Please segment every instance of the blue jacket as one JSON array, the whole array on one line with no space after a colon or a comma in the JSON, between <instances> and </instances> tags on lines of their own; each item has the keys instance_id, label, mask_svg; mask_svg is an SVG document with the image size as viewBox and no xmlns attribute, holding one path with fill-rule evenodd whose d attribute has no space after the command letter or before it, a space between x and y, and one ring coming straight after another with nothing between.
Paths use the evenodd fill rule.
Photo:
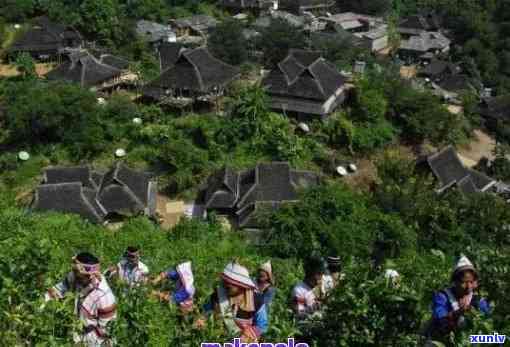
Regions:
<instances>
[{"instance_id":1,"label":"blue jacket","mask_svg":"<svg viewBox=\"0 0 510 347\"><path fill-rule=\"evenodd\" d=\"M446 331L451 330L456 322L451 322L447 317L450 312L453 312L452 302L450 300L445 290L438 292L434 294L432 302L432 315L433 321L435 326L441 329ZM473 295L471 302L471 306L479 311L485 315L490 315L490 306L487 300L476 295ZM453 291L453 287L449 289Z\"/></svg>"},{"instance_id":2,"label":"blue jacket","mask_svg":"<svg viewBox=\"0 0 510 347\"><path fill-rule=\"evenodd\" d=\"M176 289L173 293L173 297L175 302L179 304L185 301L190 298L190 295L186 290L185 286L181 283L179 274L178 273L175 269L170 269L166 271L166 274L167 278L175 282L176 284Z\"/></svg>"},{"instance_id":3,"label":"blue jacket","mask_svg":"<svg viewBox=\"0 0 510 347\"><path fill-rule=\"evenodd\" d=\"M244 319L252 319L253 325L258 331L262 334L266 333L268 329L268 316L266 306L262 300L255 295L255 312L246 312L239 310L237 313L237 318ZM218 304L218 299L216 291L211 297L209 301L203 306L204 310L207 314L212 314L216 308Z\"/></svg>"}]
</instances>

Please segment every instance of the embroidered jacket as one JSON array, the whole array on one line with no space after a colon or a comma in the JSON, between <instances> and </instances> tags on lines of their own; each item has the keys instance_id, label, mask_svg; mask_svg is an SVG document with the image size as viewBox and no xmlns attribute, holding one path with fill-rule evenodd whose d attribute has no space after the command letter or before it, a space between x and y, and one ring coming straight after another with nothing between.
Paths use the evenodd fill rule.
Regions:
<instances>
[{"instance_id":1,"label":"embroidered jacket","mask_svg":"<svg viewBox=\"0 0 510 347\"><path fill-rule=\"evenodd\" d=\"M70 272L63 281L48 290L46 296L46 300L57 299L63 298L68 291L76 292L77 296L75 302L75 313L83 323L84 328L82 334L75 338L75 342L80 342L89 347L98 347L104 345L106 341L110 341L107 331L107 327L110 322L116 318L116 299L104 277L102 276L94 277L91 283L84 287L77 281L73 272Z\"/></svg>"},{"instance_id":2,"label":"embroidered jacket","mask_svg":"<svg viewBox=\"0 0 510 347\"><path fill-rule=\"evenodd\" d=\"M292 294L292 298L294 309L296 313L299 318L305 318L309 315L317 311L319 307L319 302L317 297L313 289L308 286L305 282L299 282L293 289Z\"/></svg>"},{"instance_id":3,"label":"embroidered jacket","mask_svg":"<svg viewBox=\"0 0 510 347\"><path fill-rule=\"evenodd\" d=\"M258 297L254 295L255 311L250 313L240 309L235 310L234 322L238 326L240 330L255 338L259 337L267 331L268 327L268 317L265 304L262 297ZM204 309L207 314L211 314L215 312L221 314L220 301L217 289L211 296L209 301L204 305Z\"/></svg>"},{"instance_id":4,"label":"embroidered jacket","mask_svg":"<svg viewBox=\"0 0 510 347\"><path fill-rule=\"evenodd\" d=\"M116 266L116 271L118 275L119 279L125 282L130 286L134 286L139 284L143 282L147 277L149 273L149 269L143 262L139 261L136 267L129 263L126 259L122 259Z\"/></svg>"}]
</instances>

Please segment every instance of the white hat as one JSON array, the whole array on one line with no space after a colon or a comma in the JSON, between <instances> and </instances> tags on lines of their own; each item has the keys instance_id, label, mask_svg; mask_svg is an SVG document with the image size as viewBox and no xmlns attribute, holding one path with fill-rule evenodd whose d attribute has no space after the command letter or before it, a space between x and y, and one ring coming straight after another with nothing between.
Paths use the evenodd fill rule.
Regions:
<instances>
[{"instance_id":1,"label":"white hat","mask_svg":"<svg viewBox=\"0 0 510 347\"><path fill-rule=\"evenodd\" d=\"M385 278L393 281L399 278L400 276L400 275L396 270L392 269L387 269L384 274Z\"/></svg>"},{"instance_id":2,"label":"white hat","mask_svg":"<svg viewBox=\"0 0 510 347\"><path fill-rule=\"evenodd\" d=\"M118 148L115 152L115 156L121 158L119 157L124 157L126 155L126 151L124 149L120 148Z\"/></svg>"},{"instance_id":3,"label":"white hat","mask_svg":"<svg viewBox=\"0 0 510 347\"><path fill-rule=\"evenodd\" d=\"M474 266L470 260L463 254L461 254L454 267L452 277L453 277L458 273L466 270L470 270L477 274L477 272Z\"/></svg>"},{"instance_id":4,"label":"white hat","mask_svg":"<svg viewBox=\"0 0 510 347\"><path fill-rule=\"evenodd\" d=\"M259 270L262 270L266 272L269 278L269 282L273 284L273 277L271 261L268 261L260 265Z\"/></svg>"},{"instance_id":5,"label":"white hat","mask_svg":"<svg viewBox=\"0 0 510 347\"><path fill-rule=\"evenodd\" d=\"M234 262L230 262L232 263L227 264L223 271L221 275L223 279L228 283L244 288L256 288L256 285L250 277L249 271L244 267Z\"/></svg>"}]
</instances>

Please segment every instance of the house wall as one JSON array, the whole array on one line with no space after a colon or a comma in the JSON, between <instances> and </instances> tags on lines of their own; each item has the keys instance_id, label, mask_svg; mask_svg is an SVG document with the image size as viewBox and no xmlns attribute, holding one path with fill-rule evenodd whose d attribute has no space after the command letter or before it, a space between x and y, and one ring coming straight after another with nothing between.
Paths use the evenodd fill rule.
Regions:
<instances>
[{"instance_id":1,"label":"house wall","mask_svg":"<svg viewBox=\"0 0 510 347\"><path fill-rule=\"evenodd\" d=\"M316 102L307 100L301 100L293 98L288 98L275 96L271 96L271 107L274 109L279 110L283 112L294 112L311 114L316 115L323 115L323 103Z\"/></svg>"},{"instance_id":2,"label":"house wall","mask_svg":"<svg viewBox=\"0 0 510 347\"><path fill-rule=\"evenodd\" d=\"M338 105L342 104L346 97L346 91L343 85L329 99L322 103L317 101L294 99L296 98L288 98L276 96L271 96L271 108L287 113L288 112L308 115L325 116L334 111Z\"/></svg>"},{"instance_id":3,"label":"house wall","mask_svg":"<svg viewBox=\"0 0 510 347\"><path fill-rule=\"evenodd\" d=\"M420 52L412 50L400 49L398 50L398 54L402 60L418 60L418 58L425 52Z\"/></svg>"},{"instance_id":4,"label":"house wall","mask_svg":"<svg viewBox=\"0 0 510 347\"><path fill-rule=\"evenodd\" d=\"M389 43L389 40L387 35L386 35L382 37L374 40L372 40L372 48L371 46L372 51L376 51L374 52L380 51L388 47Z\"/></svg>"}]
</instances>

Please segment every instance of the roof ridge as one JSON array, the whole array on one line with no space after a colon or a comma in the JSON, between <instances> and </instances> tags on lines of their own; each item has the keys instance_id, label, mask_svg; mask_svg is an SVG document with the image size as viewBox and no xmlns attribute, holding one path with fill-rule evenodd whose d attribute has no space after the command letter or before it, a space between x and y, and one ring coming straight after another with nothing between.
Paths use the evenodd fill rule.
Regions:
<instances>
[{"instance_id":1,"label":"roof ridge","mask_svg":"<svg viewBox=\"0 0 510 347\"><path fill-rule=\"evenodd\" d=\"M122 162L118 162L117 161L113 179L117 181L122 187L124 189L128 192L127 193L134 197L137 203L138 203L142 206L144 206L144 204L140 199L125 182L118 177L119 171L122 169L128 170L135 171L122 164Z\"/></svg>"},{"instance_id":2,"label":"roof ridge","mask_svg":"<svg viewBox=\"0 0 510 347\"><path fill-rule=\"evenodd\" d=\"M245 193L243 197L239 196L239 198L237 202L236 200L236 204L238 207L243 204L247 197L255 190L259 183L259 174L258 170L260 163L257 163L257 164L253 170L254 170L255 174L255 179L254 183L250 187ZM240 175L239 173L239 177L240 179Z\"/></svg>"},{"instance_id":3,"label":"roof ridge","mask_svg":"<svg viewBox=\"0 0 510 347\"><path fill-rule=\"evenodd\" d=\"M317 76L317 74L313 71L313 67L322 60L325 60L321 57L319 57L311 64L306 68L313 77L314 82L316 83L320 91L325 98L326 95L325 90L321 82Z\"/></svg>"},{"instance_id":4,"label":"roof ridge","mask_svg":"<svg viewBox=\"0 0 510 347\"><path fill-rule=\"evenodd\" d=\"M447 146L440 151L432 155L427 158L427 161L432 170L437 177L441 177L436 172L431 162L432 161L436 159L445 153L451 150L455 158L460 164L464 170L464 176L460 179L459 180L455 179L451 182L443 184L445 185L440 189L443 189L447 187L460 181L471 174L468 168L466 168L459 156L454 146L450 145Z\"/></svg>"},{"instance_id":5,"label":"roof ridge","mask_svg":"<svg viewBox=\"0 0 510 347\"><path fill-rule=\"evenodd\" d=\"M196 76L199 83L200 87L201 90L205 89L204 84L200 71L198 67L190 56L193 52L200 50L206 51L205 47L200 47L191 50L183 51L180 56L184 56L188 62L192 65L196 73Z\"/></svg>"},{"instance_id":6,"label":"roof ridge","mask_svg":"<svg viewBox=\"0 0 510 347\"><path fill-rule=\"evenodd\" d=\"M278 63L277 65L280 70L283 74L286 80L288 86L289 85L290 86L292 84L296 82L296 81L302 73L306 68L305 66L300 63L298 59L297 60L293 54L288 54L285 59ZM290 78L283 67L283 64L289 60L293 60L302 70L296 76L293 80L290 80Z\"/></svg>"},{"instance_id":7,"label":"roof ridge","mask_svg":"<svg viewBox=\"0 0 510 347\"><path fill-rule=\"evenodd\" d=\"M98 212L91 203L85 195L84 193L84 189L83 184L80 189L80 195L82 198L82 199L87 206L92 212L95 217L96 217L98 221L101 221L102 219ZM98 203L98 207L99 205L102 209L103 208L101 204Z\"/></svg>"}]
</instances>

